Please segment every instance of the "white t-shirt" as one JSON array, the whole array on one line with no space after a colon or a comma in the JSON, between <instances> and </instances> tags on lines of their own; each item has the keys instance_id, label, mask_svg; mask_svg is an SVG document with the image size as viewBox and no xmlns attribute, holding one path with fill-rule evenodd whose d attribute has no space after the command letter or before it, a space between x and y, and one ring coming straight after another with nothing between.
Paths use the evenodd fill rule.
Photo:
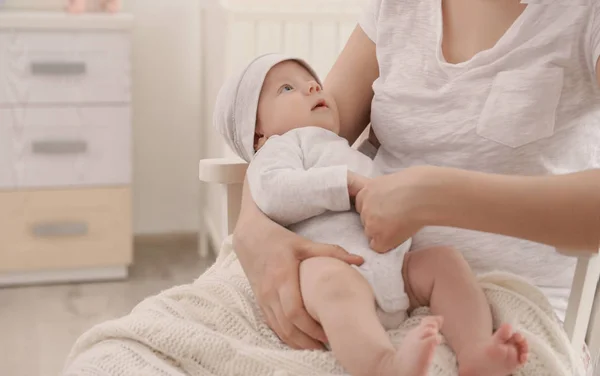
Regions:
<instances>
[{"instance_id":1,"label":"white t-shirt","mask_svg":"<svg viewBox=\"0 0 600 376\"><path fill-rule=\"evenodd\" d=\"M386 174L413 165L438 165L494 173L521 175L561 174L600 167L600 90L596 80L595 67L600 51L600 5L582 5L586 0L549 5L529 1L526 9L493 48L479 53L465 63L453 64L446 62L441 51L442 27L440 0L371 0L360 20L360 26L375 43L380 75L373 85L375 95L372 104L371 123L382 145L375 159L376 165ZM497 270L509 271L529 279L546 293L560 318L564 318L576 260L556 253L553 248L514 238L453 228L426 227L413 238L413 249L436 245L450 245L461 251L476 273Z\"/></svg>"}]
</instances>

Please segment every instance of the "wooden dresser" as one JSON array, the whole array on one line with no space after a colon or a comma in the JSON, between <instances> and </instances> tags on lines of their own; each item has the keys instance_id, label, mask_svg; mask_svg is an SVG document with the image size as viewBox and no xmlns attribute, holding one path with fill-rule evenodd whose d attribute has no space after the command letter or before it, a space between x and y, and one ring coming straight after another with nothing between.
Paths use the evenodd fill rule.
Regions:
<instances>
[{"instance_id":1,"label":"wooden dresser","mask_svg":"<svg viewBox=\"0 0 600 376\"><path fill-rule=\"evenodd\" d=\"M128 266L132 261L132 220L131 179L132 175L131 42L132 17L125 14L114 15L102 14L70 15L62 13L26 12L0 12L0 285L113 279L127 277Z\"/></svg>"}]
</instances>

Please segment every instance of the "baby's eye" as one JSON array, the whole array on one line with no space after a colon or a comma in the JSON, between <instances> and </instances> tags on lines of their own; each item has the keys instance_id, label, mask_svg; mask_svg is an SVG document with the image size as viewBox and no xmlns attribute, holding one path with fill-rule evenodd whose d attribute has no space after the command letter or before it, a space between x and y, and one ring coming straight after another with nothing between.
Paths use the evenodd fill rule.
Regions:
<instances>
[{"instance_id":1,"label":"baby's eye","mask_svg":"<svg viewBox=\"0 0 600 376\"><path fill-rule=\"evenodd\" d=\"M282 86L281 89L282 92L288 91L292 91L294 89L291 85L287 84L286 84Z\"/></svg>"}]
</instances>

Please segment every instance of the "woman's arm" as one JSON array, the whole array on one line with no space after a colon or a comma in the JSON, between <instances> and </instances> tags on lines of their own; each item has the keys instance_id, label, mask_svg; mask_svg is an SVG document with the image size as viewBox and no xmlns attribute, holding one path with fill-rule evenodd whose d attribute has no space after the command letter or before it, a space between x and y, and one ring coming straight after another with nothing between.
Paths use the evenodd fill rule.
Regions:
<instances>
[{"instance_id":1,"label":"woman's arm","mask_svg":"<svg viewBox=\"0 0 600 376\"><path fill-rule=\"evenodd\" d=\"M534 241L547 244L568 252L598 252L600 245L600 170L596 169L565 175L534 177L504 176L461 171L452 172L445 207L436 213L429 211L432 223L501 234ZM600 86L600 64L596 65L597 82Z\"/></svg>"},{"instance_id":2,"label":"woman's arm","mask_svg":"<svg viewBox=\"0 0 600 376\"><path fill-rule=\"evenodd\" d=\"M358 256L350 254L338 246L312 242L294 233L272 221L261 212L254 202L246 179L243 188L241 210L233 236L234 247L236 254L252 288L253 292L270 328L288 345L297 349L320 349L327 340L323 328L307 313L302 300L299 283L299 266L303 260L313 257L332 257L351 264L361 265L364 260Z\"/></svg>"},{"instance_id":3,"label":"woman's arm","mask_svg":"<svg viewBox=\"0 0 600 376\"><path fill-rule=\"evenodd\" d=\"M359 25L351 35L345 47L324 82L324 86L333 96L338 106L341 130L340 135L348 140L351 145L355 142L370 122L371 103L374 95L372 88L373 82L379 77L379 72L375 44L365 33Z\"/></svg>"},{"instance_id":4,"label":"woman's arm","mask_svg":"<svg viewBox=\"0 0 600 376\"><path fill-rule=\"evenodd\" d=\"M568 252L598 252L600 245L600 170L596 169L565 175L534 177L528 177L493 175L462 171L454 173L449 186L449 196L455 195L457 207L453 207L451 200L446 200L448 204L444 210L431 214L433 223L507 235L547 244ZM600 86L600 63L596 68L597 80Z\"/></svg>"},{"instance_id":5,"label":"woman's arm","mask_svg":"<svg viewBox=\"0 0 600 376\"><path fill-rule=\"evenodd\" d=\"M425 226L446 226L499 234L547 244L568 252L597 253L600 246L600 170L592 170L565 175L531 177L490 174L442 167L425 166L409 168L394 174L376 178L369 181L356 197L356 207L360 213L373 250L384 252L400 244Z\"/></svg>"},{"instance_id":6,"label":"woman's arm","mask_svg":"<svg viewBox=\"0 0 600 376\"><path fill-rule=\"evenodd\" d=\"M430 218L426 221L433 225L450 226L500 234L529 240L550 245L566 251L579 252L598 252L600 245L600 170L592 170L565 175L534 177L506 176L455 170L449 170L442 174L447 176L443 195L445 199L439 201L438 209L424 211Z\"/></svg>"},{"instance_id":7,"label":"woman's arm","mask_svg":"<svg viewBox=\"0 0 600 376\"><path fill-rule=\"evenodd\" d=\"M598 253L600 246L600 168L566 175L531 177L488 174L440 167L426 166L409 168L394 174L376 178L359 187L354 188L357 209L361 214L366 234L369 238L373 249L379 252L385 252L404 242L425 226L447 226L499 234L528 240L553 246L562 251L576 253ZM596 63L596 79L600 87L600 58ZM600 50L600 26L598 26L597 41L595 49Z\"/></svg>"},{"instance_id":8,"label":"woman's arm","mask_svg":"<svg viewBox=\"0 0 600 376\"><path fill-rule=\"evenodd\" d=\"M434 212L429 211L431 223L502 234L547 244L568 252L598 252L600 247L600 170L596 169L565 175L534 177L506 176L460 171L454 171L450 176L445 209ZM597 82L600 86L600 64L596 65Z\"/></svg>"},{"instance_id":9,"label":"woman's arm","mask_svg":"<svg viewBox=\"0 0 600 376\"><path fill-rule=\"evenodd\" d=\"M430 223L502 234L534 241L550 245L567 252L598 252L600 247L600 170L596 169L564 175L533 177L507 176L448 170L445 175L449 176L445 202L442 210L427 211ZM596 33L592 37L592 50L596 51L600 46L600 25L595 24ZM596 80L600 86L600 59L596 64ZM596 18L600 14L596 8Z\"/></svg>"}]
</instances>

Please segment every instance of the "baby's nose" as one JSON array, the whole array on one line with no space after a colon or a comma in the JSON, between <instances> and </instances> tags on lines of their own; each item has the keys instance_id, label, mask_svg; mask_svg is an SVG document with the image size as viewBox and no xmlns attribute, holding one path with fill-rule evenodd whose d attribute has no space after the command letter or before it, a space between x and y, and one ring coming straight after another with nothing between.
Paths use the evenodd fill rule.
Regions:
<instances>
[{"instance_id":1,"label":"baby's nose","mask_svg":"<svg viewBox=\"0 0 600 376\"><path fill-rule=\"evenodd\" d=\"M320 86L316 81L312 80L307 82L307 93L310 94L317 93L321 91L321 87Z\"/></svg>"}]
</instances>

